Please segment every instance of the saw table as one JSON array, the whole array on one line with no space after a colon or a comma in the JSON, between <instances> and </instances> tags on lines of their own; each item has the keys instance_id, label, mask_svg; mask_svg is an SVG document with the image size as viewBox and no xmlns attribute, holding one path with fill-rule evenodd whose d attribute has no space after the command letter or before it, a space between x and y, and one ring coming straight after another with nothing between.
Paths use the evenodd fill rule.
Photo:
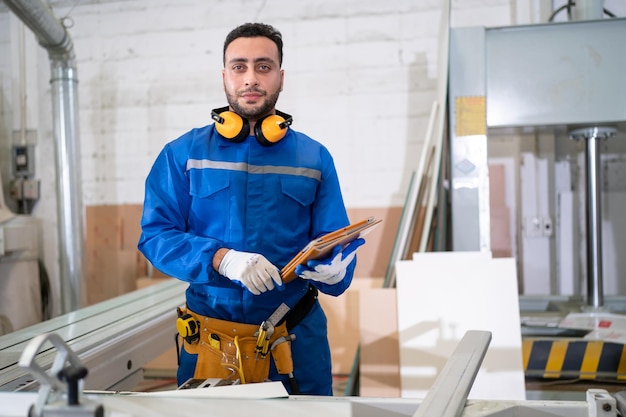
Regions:
<instances>
[{"instance_id":1,"label":"saw table","mask_svg":"<svg viewBox=\"0 0 626 417\"><path fill-rule=\"evenodd\" d=\"M46 333L57 333L79 357L90 373L84 381L84 389L130 390L143 380L143 365L175 345L175 335L176 307L184 305L186 283L174 279L168 281L141 289L49 320L0 337L0 391L28 390L30 385L36 383L28 372L18 366L19 358L27 345L34 337ZM38 355L38 360L44 367L51 364L55 352L49 347Z\"/></svg>"}]
</instances>

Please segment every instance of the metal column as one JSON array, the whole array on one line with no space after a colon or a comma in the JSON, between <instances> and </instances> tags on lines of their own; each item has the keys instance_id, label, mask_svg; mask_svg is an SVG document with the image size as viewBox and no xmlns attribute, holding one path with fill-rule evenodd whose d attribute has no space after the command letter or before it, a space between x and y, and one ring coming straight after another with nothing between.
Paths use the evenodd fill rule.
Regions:
<instances>
[{"instance_id":1,"label":"metal column","mask_svg":"<svg viewBox=\"0 0 626 417\"><path fill-rule=\"evenodd\" d=\"M593 127L578 129L570 132L570 137L575 140L585 140L585 185L586 199L585 210L586 238L587 302L588 306L597 309L604 306L603 294L602 243L602 208L601 193L602 189L601 152L600 146L602 141L616 134L617 130L611 127Z\"/></svg>"}]
</instances>

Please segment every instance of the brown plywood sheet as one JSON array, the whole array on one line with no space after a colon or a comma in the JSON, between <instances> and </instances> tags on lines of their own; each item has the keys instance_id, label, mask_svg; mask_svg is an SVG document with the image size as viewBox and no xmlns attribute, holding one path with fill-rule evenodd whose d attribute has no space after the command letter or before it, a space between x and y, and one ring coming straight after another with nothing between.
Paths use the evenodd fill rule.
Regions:
<instances>
[{"instance_id":1,"label":"brown plywood sheet","mask_svg":"<svg viewBox=\"0 0 626 417\"><path fill-rule=\"evenodd\" d=\"M360 355L360 372L359 395L363 397L380 397L395 398L400 397L400 370L399 347L397 324L397 311L396 292L395 288L362 289L359 293L360 297L359 303Z\"/></svg>"}]
</instances>

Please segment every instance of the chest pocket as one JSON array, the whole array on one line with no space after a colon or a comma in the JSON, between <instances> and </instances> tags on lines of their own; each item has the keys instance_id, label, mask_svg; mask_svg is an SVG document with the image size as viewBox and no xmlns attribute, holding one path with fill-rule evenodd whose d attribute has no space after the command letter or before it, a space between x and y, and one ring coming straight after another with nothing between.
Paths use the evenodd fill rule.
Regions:
<instances>
[{"instance_id":1,"label":"chest pocket","mask_svg":"<svg viewBox=\"0 0 626 417\"><path fill-rule=\"evenodd\" d=\"M302 206L308 206L312 204L315 199L317 187L317 181L310 179L295 178L287 177L281 177L280 182L281 192L287 197Z\"/></svg>"},{"instance_id":2,"label":"chest pocket","mask_svg":"<svg viewBox=\"0 0 626 417\"><path fill-rule=\"evenodd\" d=\"M312 206L316 198L318 182L311 179L299 177L281 177L280 182L280 191L282 195L281 202L276 211L272 214L273 218L271 222L274 225L272 230L268 230L268 234L275 234L275 244L284 248L286 252L292 254L293 250L299 249L301 245L309 239L309 229L311 224Z\"/></svg>"},{"instance_id":3,"label":"chest pocket","mask_svg":"<svg viewBox=\"0 0 626 417\"><path fill-rule=\"evenodd\" d=\"M230 176L227 172L223 172L219 170L206 170L208 169L200 170L194 169L189 171L190 187L190 193L192 197L205 198L210 197L228 188L230 184Z\"/></svg>"},{"instance_id":4,"label":"chest pocket","mask_svg":"<svg viewBox=\"0 0 626 417\"><path fill-rule=\"evenodd\" d=\"M199 234L224 239L228 238L228 222L223 220L230 218L230 198L231 192L230 188L231 182L230 173L220 170L198 169L189 170L189 192L192 198L189 222L191 227ZM220 221L215 221L215 219L220 219Z\"/></svg>"}]
</instances>

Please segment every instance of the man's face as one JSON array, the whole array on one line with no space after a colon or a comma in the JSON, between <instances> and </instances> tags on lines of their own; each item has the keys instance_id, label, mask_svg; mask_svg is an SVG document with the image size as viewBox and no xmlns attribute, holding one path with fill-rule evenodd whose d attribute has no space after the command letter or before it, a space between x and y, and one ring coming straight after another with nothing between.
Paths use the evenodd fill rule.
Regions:
<instances>
[{"instance_id":1,"label":"man's face","mask_svg":"<svg viewBox=\"0 0 626 417\"><path fill-rule=\"evenodd\" d=\"M237 113L251 121L255 121L271 112L275 105L282 90L284 73L279 64L278 49L275 43L266 37L242 37L234 40L228 46L225 53L225 66L222 72L224 88L229 105Z\"/></svg>"}]
</instances>

